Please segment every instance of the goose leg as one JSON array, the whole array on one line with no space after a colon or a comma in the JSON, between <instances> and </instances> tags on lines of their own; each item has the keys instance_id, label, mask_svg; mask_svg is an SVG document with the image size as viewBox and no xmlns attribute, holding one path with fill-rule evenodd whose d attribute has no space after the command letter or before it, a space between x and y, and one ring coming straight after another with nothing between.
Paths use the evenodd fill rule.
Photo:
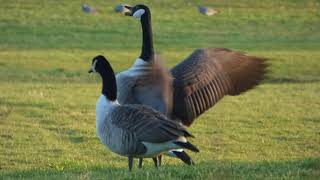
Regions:
<instances>
[{"instance_id":1,"label":"goose leg","mask_svg":"<svg viewBox=\"0 0 320 180\"><path fill-rule=\"evenodd\" d=\"M134 157L130 156L128 158L128 163L129 171L133 170L132 169L133 163L133 158Z\"/></svg>"},{"instance_id":2,"label":"goose leg","mask_svg":"<svg viewBox=\"0 0 320 180\"><path fill-rule=\"evenodd\" d=\"M159 156L154 157L152 158L156 168L160 167L159 166Z\"/></svg>"},{"instance_id":3,"label":"goose leg","mask_svg":"<svg viewBox=\"0 0 320 180\"><path fill-rule=\"evenodd\" d=\"M158 157L158 164L160 168L162 161L162 155L161 155L159 156Z\"/></svg>"},{"instance_id":4,"label":"goose leg","mask_svg":"<svg viewBox=\"0 0 320 180\"><path fill-rule=\"evenodd\" d=\"M158 158L156 157L151 158L153 159L154 164L157 169L158 167Z\"/></svg>"},{"instance_id":5,"label":"goose leg","mask_svg":"<svg viewBox=\"0 0 320 180\"><path fill-rule=\"evenodd\" d=\"M142 168L143 160L143 158L139 158L139 161L138 168Z\"/></svg>"}]
</instances>

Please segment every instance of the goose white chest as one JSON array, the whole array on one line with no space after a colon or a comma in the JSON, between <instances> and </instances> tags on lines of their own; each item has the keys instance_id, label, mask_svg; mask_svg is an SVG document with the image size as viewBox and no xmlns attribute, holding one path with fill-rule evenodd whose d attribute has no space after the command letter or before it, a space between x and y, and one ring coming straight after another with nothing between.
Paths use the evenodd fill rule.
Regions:
<instances>
[{"instance_id":1,"label":"goose white chest","mask_svg":"<svg viewBox=\"0 0 320 180\"><path fill-rule=\"evenodd\" d=\"M112 151L120 155L122 155L126 156L129 150L127 149L128 145L123 142L122 131L122 130L115 126L111 121L112 117L111 113L114 109L115 108L120 105L117 100L113 101L108 101L104 95L101 95L98 100L96 106L96 131L97 135L101 142L103 144L109 148Z\"/></svg>"},{"instance_id":2,"label":"goose white chest","mask_svg":"<svg viewBox=\"0 0 320 180\"><path fill-rule=\"evenodd\" d=\"M96 105L96 126L97 134L100 138L102 134L106 132L103 132L104 127L107 125L108 121L109 118L107 117L110 112L111 112L113 108L119 105L118 101L108 101L106 97L103 95L101 95L98 99Z\"/></svg>"}]
</instances>

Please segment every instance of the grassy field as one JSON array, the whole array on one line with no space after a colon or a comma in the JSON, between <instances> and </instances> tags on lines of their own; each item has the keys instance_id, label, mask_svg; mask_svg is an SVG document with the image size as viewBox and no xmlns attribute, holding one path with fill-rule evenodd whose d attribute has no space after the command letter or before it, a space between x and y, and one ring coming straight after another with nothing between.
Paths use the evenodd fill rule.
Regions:
<instances>
[{"instance_id":1,"label":"grassy field","mask_svg":"<svg viewBox=\"0 0 320 180\"><path fill-rule=\"evenodd\" d=\"M163 167L156 171L151 161L146 161L142 170L135 168L131 174L127 169L127 159L112 153L99 143L95 133L95 102L100 93L101 83L99 77L87 73L92 57L99 54L106 55L117 72L129 67L140 53L141 29L137 20L114 13L112 8L121 1L100 1L88 0L87 2L100 10L100 15L83 14L80 8L82 1L0 0L0 179L143 179L252 179L263 178L282 179L319 178L320 174L320 7L319 0L272 0L266 1L244 0L214 0L192 1L178 0L144 1L152 8L155 48L166 60L168 67L172 67L197 48L206 47L224 47L244 51L250 54L269 58L270 72L267 79L256 89L237 97L226 97L213 108L198 119L189 130L197 137L193 141L202 152L192 155L197 165L193 167L186 167L178 161L165 157ZM199 3L215 7L220 12L216 16L208 17L198 14L196 7ZM139 1L128 1L133 5Z\"/></svg>"}]
</instances>

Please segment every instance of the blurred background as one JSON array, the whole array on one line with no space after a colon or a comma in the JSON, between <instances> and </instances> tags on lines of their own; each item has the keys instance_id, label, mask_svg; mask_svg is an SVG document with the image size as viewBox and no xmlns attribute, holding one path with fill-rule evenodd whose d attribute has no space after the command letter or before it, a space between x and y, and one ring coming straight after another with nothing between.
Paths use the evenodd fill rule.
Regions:
<instances>
[{"instance_id":1,"label":"blurred background","mask_svg":"<svg viewBox=\"0 0 320 180\"><path fill-rule=\"evenodd\" d=\"M151 8L155 51L164 58L168 67L172 67L190 54L194 49L209 47L222 47L245 52L249 54L268 58L270 66L267 79L256 89L237 97L227 97L209 111L200 117L190 130L197 138L193 140L202 151L198 154L191 154L197 164L194 168L185 166L178 161L165 158L163 167L158 171L154 169L151 161L146 161L143 171L135 169L131 174L127 172L127 159L112 153L99 143L95 133L95 102L100 93L101 82L98 76L89 76L87 72L93 57L99 54L105 55L110 61L115 70L119 72L131 66L140 53L141 43L141 31L140 22L115 11L116 7L123 3L134 5L142 1L114 1L90 0L86 1L0 0L0 177L6 179L24 178L28 179L59 178L85 179L110 178L148 178L168 179L193 178L197 179L224 178L267 178L320 177L320 171L320 40L320 0L272 0L266 1L244 0L179 0L143 1Z\"/></svg>"}]
</instances>

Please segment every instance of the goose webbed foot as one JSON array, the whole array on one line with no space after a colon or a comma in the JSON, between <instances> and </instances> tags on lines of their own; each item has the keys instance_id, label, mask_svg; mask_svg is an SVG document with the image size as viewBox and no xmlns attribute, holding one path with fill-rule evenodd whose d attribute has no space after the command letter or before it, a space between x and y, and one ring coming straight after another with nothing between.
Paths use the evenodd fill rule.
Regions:
<instances>
[{"instance_id":1,"label":"goose webbed foot","mask_svg":"<svg viewBox=\"0 0 320 180\"><path fill-rule=\"evenodd\" d=\"M131 171L133 166L133 158L134 157L130 156L128 158L128 163L129 171Z\"/></svg>"},{"instance_id":2,"label":"goose webbed foot","mask_svg":"<svg viewBox=\"0 0 320 180\"><path fill-rule=\"evenodd\" d=\"M138 168L142 168L143 160L143 158L139 158Z\"/></svg>"}]
</instances>

